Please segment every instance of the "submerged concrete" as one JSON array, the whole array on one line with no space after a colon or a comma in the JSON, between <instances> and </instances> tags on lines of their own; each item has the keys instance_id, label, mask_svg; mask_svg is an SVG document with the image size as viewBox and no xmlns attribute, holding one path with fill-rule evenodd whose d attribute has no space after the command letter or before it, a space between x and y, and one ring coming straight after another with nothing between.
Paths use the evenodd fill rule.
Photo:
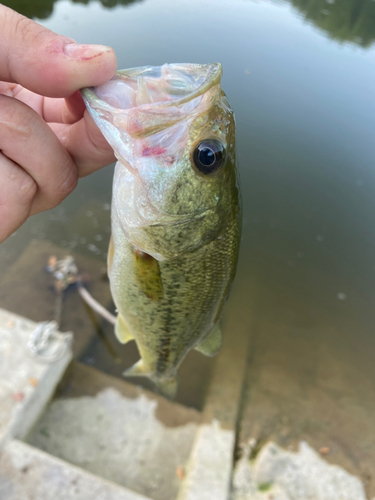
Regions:
<instances>
[{"instance_id":1,"label":"submerged concrete","mask_svg":"<svg viewBox=\"0 0 375 500\"><path fill-rule=\"evenodd\" d=\"M224 324L224 347L206 372L192 364L182 377L193 394L199 384L204 385L199 401L200 412L179 404L168 401L121 379L122 367L119 353L128 355L132 345L118 346L110 352L108 364L97 362L101 369L110 369L117 377L109 376L96 369L72 362L51 403L47 404L71 357L70 351L55 364L42 363L30 355L27 343L36 323L0 310L0 439L3 449L0 455L0 499L81 500L229 500L232 485L233 500L365 500L363 485L370 497L373 445L374 402L369 398L362 407L355 391L362 392L362 400L372 394L371 377L357 379L351 377L353 366L360 366L350 357L345 364L334 362L339 338L330 352L323 343L317 365L310 355L319 329L310 337L298 335L278 318L257 333L249 314L244 315L249 294L235 289L232 304L235 311ZM0 302L38 321L53 318L56 299L50 289L51 277L42 271L49 255L65 256L65 251L40 242L31 245L5 276L1 284ZM67 293L62 323L64 329L74 329L76 336L74 354L91 352L97 325L89 320L73 288ZM91 291L105 305L110 299L108 284L98 279L102 263L77 256L80 269L92 275ZM241 446L251 439L258 443L249 455L244 455L236 465L232 483L232 472L236 442ZM304 443L299 453L285 451L304 438L315 448L328 450L324 458L344 468L331 466ZM36 426L27 438L34 447L14 439L24 437L37 420ZM267 341L267 334L273 327L275 331L273 342ZM27 286L19 287L20 276L27 281ZM316 380L310 376L317 371L322 374ZM285 376L291 369L298 377ZM263 444L272 440L282 447L271 444ZM346 470L362 478L362 482ZM300 353L306 354L303 362Z\"/></svg>"},{"instance_id":2,"label":"submerged concrete","mask_svg":"<svg viewBox=\"0 0 375 500\"><path fill-rule=\"evenodd\" d=\"M254 460L250 461L246 453L237 464L234 475L232 500L366 500L364 489L360 480L356 477L351 475L341 467L329 464L324 460L305 442L301 442L298 452L287 451L270 442L261 449Z\"/></svg>"}]
</instances>

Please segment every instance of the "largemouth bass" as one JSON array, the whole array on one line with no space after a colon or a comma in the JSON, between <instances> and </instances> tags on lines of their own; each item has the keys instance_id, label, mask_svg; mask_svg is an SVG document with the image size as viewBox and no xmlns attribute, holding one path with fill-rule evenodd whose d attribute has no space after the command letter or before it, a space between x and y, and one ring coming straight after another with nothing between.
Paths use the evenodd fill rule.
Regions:
<instances>
[{"instance_id":1,"label":"largemouth bass","mask_svg":"<svg viewBox=\"0 0 375 500\"><path fill-rule=\"evenodd\" d=\"M87 107L118 158L114 173L112 204L112 235L108 256L108 271L112 295L118 311L115 333L120 342L125 343L134 339L142 359L126 372L126 376L148 376L164 396L173 397L177 388L177 368L192 347L210 357L219 351L222 341L220 325L222 310L235 274L241 231L241 212L235 152L235 125L233 111L220 85L222 66L217 64L170 64L159 67L148 66L120 71L107 84L81 91Z\"/></svg>"}]
</instances>

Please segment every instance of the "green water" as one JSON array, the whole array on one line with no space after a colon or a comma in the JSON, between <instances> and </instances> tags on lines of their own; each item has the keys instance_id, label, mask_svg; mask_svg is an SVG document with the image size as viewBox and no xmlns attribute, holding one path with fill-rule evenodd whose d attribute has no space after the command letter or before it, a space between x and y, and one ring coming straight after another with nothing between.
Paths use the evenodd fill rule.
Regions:
<instances>
[{"instance_id":1,"label":"green water","mask_svg":"<svg viewBox=\"0 0 375 500\"><path fill-rule=\"evenodd\" d=\"M240 0L162 0L61 2L9 2L13 6L49 28L83 43L97 43L114 46L120 68L176 62L221 62L224 68L223 87L236 113L238 154L244 206L244 224L240 263L232 298L226 310L227 318L236 317L232 322L252 335L243 417L242 435L244 440L255 433L248 421L258 418L246 409L254 400L259 408L265 401L251 390L261 379L260 373L264 368L270 378L267 386L285 380L275 395L271 391L265 399L274 403L286 390L292 405L298 406L300 398L314 401L311 391L318 387L334 401L330 417L315 406L315 420L352 422L352 428L342 431L362 443L375 429L368 427L365 432L363 422L375 422L375 178L375 3L371 0L295 0L283 2ZM0 274L6 270L33 238L50 240L58 245L105 261L109 231L109 207L113 167L109 167L81 181L76 191L58 208L32 218L13 236L0 246ZM342 463L353 472L374 474L375 457L366 448L368 442L343 458ZM348 406L339 414L334 413L344 402ZM345 443L336 445L344 451Z\"/></svg>"},{"instance_id":2,"label":"green water","mask_svg":"<svg viewBox=\"0 0 375 500\"><path fill-rule=\"evenodd\" d=\"M297 265L308 258L311 265L330 272L337 280L335 293L346 293L349 282L362 290L366 298L372 293L375 273L374 244L374 160L373 133L375 122L373 91L375 76L375 49L370 45L375 37L375 5L373 1L295 1L291 3L253 2L249 0L201 1L144 0L115 2L11 2L7 3L51 29L82 42L107 44L115 47L120 68L177 61L205 62L220 61L224 68L223 86L236 112L238 151L244 202L244 218L243 265L251 266L251 249L262 248L278 256L285 265ZM46 238L64 247L95 254L104 261L108 236L108 203L110 199L112 168L108 168L80 182L78 189L58 209L34 217L0 248L2 263L14 259L30 238Z\"/></svg>"}]
</instances>

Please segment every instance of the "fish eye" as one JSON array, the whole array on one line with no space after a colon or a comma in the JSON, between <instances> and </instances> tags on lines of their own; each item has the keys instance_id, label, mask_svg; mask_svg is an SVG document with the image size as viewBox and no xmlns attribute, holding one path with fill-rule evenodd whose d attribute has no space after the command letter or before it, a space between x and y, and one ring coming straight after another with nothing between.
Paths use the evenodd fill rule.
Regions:
<instances>
[{"instance_id":1,"label":"fish eye","mask_svg":"<svg viewBox=\"0 0 375 500\"><path fill-rule=\"evenodd\" d=\"M218 171L224 163L225 157L225 149L223 144L217 140L213 139L207 139L201 141L195 148L193 155L193 159L194 163L198 170L204 174L210 174Z\"/></svg>"}]
</instances>

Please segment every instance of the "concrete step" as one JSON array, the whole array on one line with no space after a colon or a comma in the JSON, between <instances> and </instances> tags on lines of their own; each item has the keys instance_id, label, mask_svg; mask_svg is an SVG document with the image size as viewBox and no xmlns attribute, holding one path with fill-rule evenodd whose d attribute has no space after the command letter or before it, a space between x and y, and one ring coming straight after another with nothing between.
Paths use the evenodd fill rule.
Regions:
<instances>
[{"instance_id":1,"label":"concrete step","mask_svg":"<svg viewBox=\"0 0 375 500\"><path fill-rule=\"evenodd\" d=\"M18 440L14 440L7 444L0 457L0 500L15 500L26 499L51 500L151 500L146 497L112 483L85 471Z\"/></svg>"},{"instance_id":2,"label":"concrete step","mask_svg":"<svg viewBox=\"0 0 375 500\"><path fill-rule=\"evenodd\" d=\"M81 468L120 485L156 500L173 500L178 493L201 417L199 412L166 400L162 397L77 362L73 362L59 387L55 398L48 407L27 439L28 443Z\"/></svg>"},{"instance_id":3,"label":"concrete step","mask_svg":"<svg viewBox=\"0 0 375 500\"><path fill-rule=\"evenodd\" d=\"M0 389L3 396L1 407L2 417L1 431L3 446L0 471L0 499L15 500L38 490L41 499L55 500L54 485L67 475L77 477L83 486L77 490L63 486L64 498L75 500L86 499L87 472L94 474L96 487L104 499L112 499L112 490L106 481L116 483L124 498L149 498L153 500L172 500L176 498L196 500L227 500L230 486L238 404L241 392L241 355L239 347L223 350L213 374L204 413L166 400L155 394L77 362L73 362L62 377L72 355L68 345L63 357L50 364L31 356L27 345L37 324L7 311L0 310L0 351L4 376ZM34 462L37 466L29 479L20 482L20 477ZM50 484L41 480L52 470L57 471ZM236 368L229 372L222 367L236 359ZM24 466L18 467L17 457L28 457ZM46 406L61 378L54 399ZM27 440L27 446L14 438Z\"/></svg>"},{"instance_id":4,"label":"concrete step","mask_svg":"<svg viewBox=\"0 0 375 500\"><path fill-rule=\"evenodd\" d=\"M31 334L35 331L36 323L4 310L0 308L0 449L7 442L15 437L22 439L30 430L42 413L48 401L51 397L65 370L72 357L70 345L66 343L67 337L62 334L58 333L53 346L60 350L61 356L56 362L48 363L42 358L33 357L28 345Z\"/></svg>"}]
</instances>

